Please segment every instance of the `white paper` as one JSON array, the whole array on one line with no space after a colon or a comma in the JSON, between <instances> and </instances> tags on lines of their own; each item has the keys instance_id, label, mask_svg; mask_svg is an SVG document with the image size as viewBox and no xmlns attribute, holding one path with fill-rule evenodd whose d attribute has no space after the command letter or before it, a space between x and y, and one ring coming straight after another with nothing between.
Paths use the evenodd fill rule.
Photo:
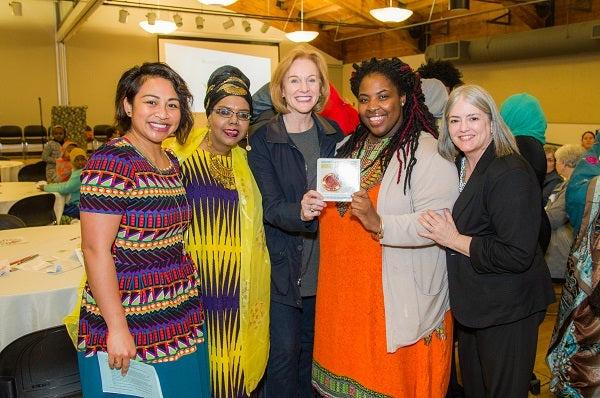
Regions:
<instances>
[{"instance_id":1,"label":"white paper","mask_svg":"<svg viewBox=\"0 0 600 398\"><path fill-rule=\"evenodd\" d=\"M146 398L161 398L163 397L159 379L155 369L150 365L134 360L130 361L130 366L126 375L122 376L121 371L116 369L110 369L108 362L108 353L99 351L97 354L101 377L102 387L103 392L121 394L126 394Z\"/></svg>"},{"instance_id":2,"label":"white paper","mask_svg":"<svg viewBox=\"0 0 600 398\"><path fill-rule=\"evenodd\" d=\"M355 159L320 158L317 162L317 191L323 195L325 201L351 202L352 198L352 194L360 190L360 159Z\"/></svg>"}]
</instances>

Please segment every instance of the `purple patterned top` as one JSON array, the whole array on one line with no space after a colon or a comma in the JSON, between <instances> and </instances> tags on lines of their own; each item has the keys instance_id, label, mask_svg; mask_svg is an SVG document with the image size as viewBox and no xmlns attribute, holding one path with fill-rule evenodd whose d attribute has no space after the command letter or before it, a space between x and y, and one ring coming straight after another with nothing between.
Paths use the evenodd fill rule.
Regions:
<instances>
[{"instance_id":1,"label":"purple patterned top","mask_svg":"<svg viewBox=\"0 0 600 398\"><path fill-rule=\"evenodd\" d=\"M142 155L124 137L109 142L92 155L82 174L80 210L84 212L122 215L117 235L112 248L119 287L128 325L137 347L137 359L146 362L163 362L175 360L196 350L196 344L204 342L202 327L204 320L202 303L198 293L199 281L197 269L184 250L183 235L190 223L191 213L180 177L180 168L174 154L168 153L172 165L166 169L158 169ZM80 315L78 349L90 356L99 350L106 351L107 326L100 313L87 282L84 290Z\"/></svg>"}]
</instances>

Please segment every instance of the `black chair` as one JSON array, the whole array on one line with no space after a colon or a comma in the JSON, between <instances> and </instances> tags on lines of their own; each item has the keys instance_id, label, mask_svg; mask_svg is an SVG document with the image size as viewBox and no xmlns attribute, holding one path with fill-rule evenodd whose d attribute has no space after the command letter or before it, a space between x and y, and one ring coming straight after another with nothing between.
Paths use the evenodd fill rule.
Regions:
<instances>
[{"instance_id":1,"label":"black chair","mask_svg":"<svg viewBox=\"0 0 600 398\"><path fill-rule=\"evenodd\" d=\"M10 151L11 147L15 147L19 153L24 154L24 148L23 133L21 127L14 125L4 125L0 127L0 150L2 153L11 152L16 152L14 151Z\"/></svg>"},{"instance_id":2,"label":"black chair","mask_svg":"<svg viewBox=\"0 0 600 398\"><path fill-rule=\"evenodd\" d=\"M0 214L0 230L7 230L12 229L23 228L27 226L23 220L22 220L18 217L8 214Z\"/></svg>"},{"instance_id":3,"label":"black chair","mask_svg":"<svg viewBox=\"0 0 600 398\"><path fill-rule=\"evenodd\" d=\"M52 225L57 223L56 216L54 211L55 195L51 193L44 194L27 197L18 201L12 205L8 212L8 214L16 216L23 220L28 227Z\"/></svg>"},{"instance_id":4,"label":"black chair","mask_svg":"<svg viewBox=\"0 0 600 398\"><path fill-rule=\"evenodd\" d=\"M94 135L94 139L99 141L102 142L106 142L110 137L110 135L114 129L114 127L110 125L102 124L100 125L95 125L93 129Z\"/></svg>"},{"instance_id":5,"label":"black chair","mask_svg":"<svg viewBox=\"0 0 600 398\"><path fill-rule=\"evenodd\" d=\"M42 161L32 164L26 165L19 170L18 177L18 182L35 182L39 181L46 180L46 162Z\"/></svg>"},{"instance_id":6,"label":"black chair","mask_svg":"<svg viewBox=\"0 0 600 398\"><path fill-rule=\"evenodd\" d=\"M39 151L34 151L37 153L42 151L47 139L47 131L45 127L40 125L29 125L24 127L23 133L24 139L24 143L26 154L33 152L29 147L35 145L39 148Z\"/></svg>"},{"instance_id":7,"label":"black chair","mask_svg":"<svg viewBox=\"0 0 600 398\"><path fill-rule=\"evenodd\" d=\"M64 326L59 326L27 334L17 339L4 348L0 354L0 397L12 398L23 397L39 398L46 397L64 397L81 396L81 389L76 350Z\"/></svg>"}]
</instances>

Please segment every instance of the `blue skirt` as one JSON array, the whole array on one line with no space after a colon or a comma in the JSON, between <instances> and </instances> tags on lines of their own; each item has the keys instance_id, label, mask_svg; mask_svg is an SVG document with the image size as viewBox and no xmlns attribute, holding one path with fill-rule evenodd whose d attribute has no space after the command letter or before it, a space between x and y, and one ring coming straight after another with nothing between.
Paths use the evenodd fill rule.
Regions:
<instances>
[{"instance_id":1,"label":"blue skirt","mask_svg":"<svg viewBox=\"0 0 600 398\"><path fill-rule=\"evenodd\" d=\"M150 364L155 368L160 381L162 392L164 398L175 398L186 397L211 398L210 387L208 353L206 343L197 344L196 352L184 356L176 361L163 363ZM102 398L109 397L120 398L133 396L102 392L102 387L97 355L85 357L84 353L78 351L78 360L83 398Z\"/></svg>"}]
</instances>

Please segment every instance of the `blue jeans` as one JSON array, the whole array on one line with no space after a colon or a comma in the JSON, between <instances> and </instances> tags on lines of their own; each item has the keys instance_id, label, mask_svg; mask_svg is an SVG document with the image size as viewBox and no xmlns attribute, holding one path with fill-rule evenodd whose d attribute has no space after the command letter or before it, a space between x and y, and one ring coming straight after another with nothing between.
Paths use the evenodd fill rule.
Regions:
<instances>
[{"instance_id":1,"label":"blue jeans","mask_svg":"<svg viewBox=\"0 0 600 398\"><path fill-rule=\"evenodd\" d=\"M309 398L314 396L311 381L312 356L314 337L315 296L302 298L302 308L298 308L271 301L270 320L270 353L266 371L265 386L265 398Z\"/></svg>"}]
</instances>

